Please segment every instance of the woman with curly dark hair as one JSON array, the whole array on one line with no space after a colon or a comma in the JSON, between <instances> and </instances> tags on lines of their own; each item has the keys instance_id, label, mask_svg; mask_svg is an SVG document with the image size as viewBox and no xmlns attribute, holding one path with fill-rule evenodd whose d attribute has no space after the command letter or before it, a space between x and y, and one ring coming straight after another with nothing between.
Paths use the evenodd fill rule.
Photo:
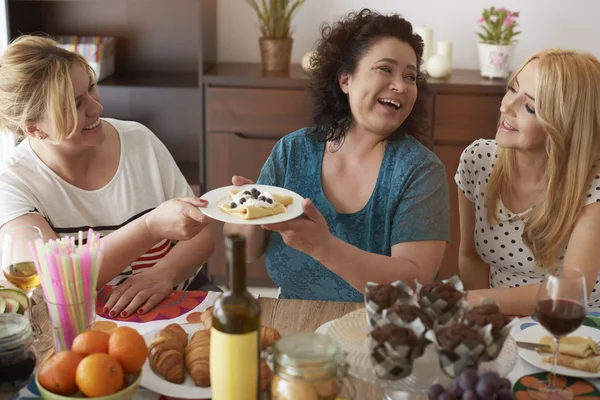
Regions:
<instances>
[{"instance_id":1,"label":"woman with curly dark hair","mask_svg":"<svg viewBox=\"0 0 600 400\"><path fill-rule=\"evenodd\" d=\"M323 24L311 74L309 93L313 102L313 125L281 138L262 169L258 183L284 187L294 191L306 198L303 204L304 216L288 222L259 227L226 224L225 233L243 233L247 238L247 255L250 262L266 252L267 269L272 279L281 289L281 297L343 301L361 301L366 282L390 283L399 279L413 286L415 278L424 283L432 281L437 273L449 234L449 197L444 167L435 155L413 137L423 130L425 111L423 100L425 81L421 71L423 41L413 31L410 23L398 15L383 15L366 9L349 15L331 25ZM232 178L235 185L251 183L248 179L237 176Z\"/></svg>"}]
</instances>

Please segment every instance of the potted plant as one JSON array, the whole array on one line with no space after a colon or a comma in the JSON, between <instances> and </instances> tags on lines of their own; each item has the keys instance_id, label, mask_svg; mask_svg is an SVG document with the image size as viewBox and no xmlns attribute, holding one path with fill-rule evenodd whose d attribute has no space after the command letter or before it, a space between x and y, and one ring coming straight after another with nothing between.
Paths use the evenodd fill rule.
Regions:
<instances>
[{"instance_id":1,"label":"potted plant","mask_svg":"<svg viewBox=\"0 0 600 400\"><path fill-rule=\"evenodd\" d=\"M515 30L518 24L516 20L519 16L519 12L512 12L504 8L497 8L492 7L483 11L482 15L477 21L483 31L477 33L480 39L478 47L480 70L481 75L490 79L497 78L508 78L510 63L514 51L515 37L521 33Z\"/></svg>"},{"instance_id":2,"label":"potted plant","mask_svg":"<svg viewBox=\"0 0 600 400\"><path fill-rule=\"evenodd\" d=\"M287 72L289 68L293 41L291 37L291 21L300 7L307 0L260 0L260 5L258 0L245 0L257 14L261 36L259 40L260 50L263 69L268 72Z\"/></svg>"}]
</instances>

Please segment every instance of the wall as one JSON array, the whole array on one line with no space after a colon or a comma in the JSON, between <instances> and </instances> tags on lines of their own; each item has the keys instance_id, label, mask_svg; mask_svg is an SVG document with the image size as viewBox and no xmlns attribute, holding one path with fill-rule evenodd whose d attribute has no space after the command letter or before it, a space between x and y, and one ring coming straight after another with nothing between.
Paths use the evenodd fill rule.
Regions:
<instances>
[{"instance_id":1,"label":"wall","mask_svg":"<svg viewBox=\"0 0 600 400\"><path fill-rule=\"evenodd\" d=\"M319 25L325 21L330 22L349 11L355 11L367 6L382 13L399 12L415 25L428 25L434 29L434 42L444 39L453 41L454 47L453 68L478 69L476 42L477 21L483 8L493 5L520 12L519 24L522 31L513 61L515 67L536 50L551 47L566 47L587 50L600 57L600 24L598 20L600 13L600 0L516 0L491 1L483 0L422 0L412 1L388 0L307 0L294 21L295 28L292 61L298 63L305 52L311 49L318 36ZM218 61L251 62L260 62L257 38L259 34L255 15L244 0L218 0Z\"/></svg>"}]
</instances>

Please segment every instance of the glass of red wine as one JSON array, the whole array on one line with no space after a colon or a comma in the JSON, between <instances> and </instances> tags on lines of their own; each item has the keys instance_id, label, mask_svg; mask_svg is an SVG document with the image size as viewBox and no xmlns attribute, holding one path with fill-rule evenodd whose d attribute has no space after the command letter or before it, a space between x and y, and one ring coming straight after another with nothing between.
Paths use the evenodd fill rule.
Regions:
<instances>
[{"instance_id":1,"label":"glass of red wine","mask_svg":"<svg viewBox=\"0 0 600 400\"><path fill-rule=\"evenodd\" d=\"M553 399L573 399L573 394L568 391L560 390L555 386L556 370L558 359L558 345L560 339L578 329L586 317L587 293L585 277L579 269L573 268L564 268L560 275L554 275L548 274L543 281L537 295L536 308L536 316L541 325L554 337L553 359L549 383L544 382L543 392Z\"/></svg>"}]
</instances>

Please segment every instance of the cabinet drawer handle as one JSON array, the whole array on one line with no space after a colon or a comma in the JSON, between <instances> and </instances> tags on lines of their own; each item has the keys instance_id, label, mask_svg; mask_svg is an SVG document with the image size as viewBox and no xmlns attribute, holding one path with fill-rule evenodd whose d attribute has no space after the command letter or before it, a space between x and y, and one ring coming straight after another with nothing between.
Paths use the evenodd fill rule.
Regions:
<instances>
[{"instance_id":1,"label":"cabinet drawer handle","mask_svg":"<svg viewBox=\"0 0 600 400\"><path fill-rule=\"evenodd\" d=\"M281 139L284 135L269 134L251 133L245 133L235 132L234 135L242 139L251 140L277 140Z\"/></svg>"}]
</instances>

